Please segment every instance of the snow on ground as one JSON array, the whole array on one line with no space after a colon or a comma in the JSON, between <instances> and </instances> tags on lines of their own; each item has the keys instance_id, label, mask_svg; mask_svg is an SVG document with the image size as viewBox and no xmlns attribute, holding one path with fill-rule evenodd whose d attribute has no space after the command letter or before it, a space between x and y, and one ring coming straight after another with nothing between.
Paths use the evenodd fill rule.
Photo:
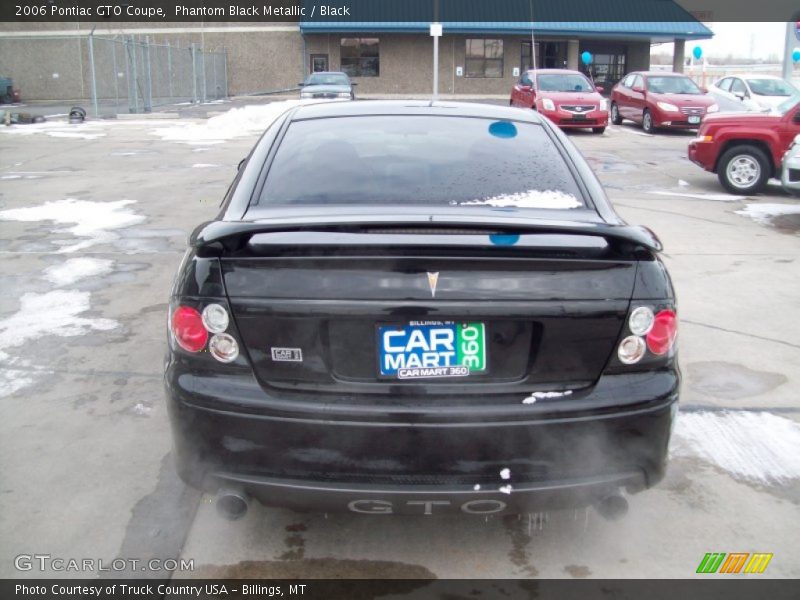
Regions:
<instances>
[{"instance_id":1,"label":"snow on ground","mask_svg":"<svg viewBox=\"0 0 800 600\"><path fill-rule=\"evenodd\" d=\"M207 163L196 163L191 165L192 168L217 168L221 166L222 165L217 164Z\"/></svg>"},{"instance_id":2,"label":"snow on ground","mask_svg":"<svg viewBox=\"0 0 800 600\"><path fill-rule=\"evenodd\" d=\"M62 138L71 138L91 140L106 136L100 123L70 124L64 121L46 121L42 123L22 124L13 125L5 127L0 127L0 133L7 135L22 135L45 134L51 137Z\"/></svg>"},{"instance_id":3,"label":"snow on ground","mask_svg":"<svg viewBox=\"0 0 800 600\"><path fill-rule=\"evenodd\" d=\"M70 285L80 280L90 277L104 275L110 273L114 264L112 260L86 257L79 258L71 258L57 265L53 265L45 270L44 275L45 279L59 287Z\"/></svg>"},{"instance_id":4,"label":"snow on ground","mask_svg":"<svg viewBox=\"0 0 800 600\"><path fill-rule=\"evenodd\" d=\"M95 331L107 331L120 326L116 320L102 318L87 318L80 315L90 309L90 292L56 290L42 294L30 293L22 295L20 310L0 322L0 363L3 367L0 371L0 397L8 396L32 384L36 373L47 369L31 367L29 362L18 357L12 357L5 350L23 345L30 340L36 340L50 335L69 337L82 335Z\"/></svg>"},{"instance_id":5,"label":"snow on ground","mask_svg":"<svg viewBox=\"0 0 800 600\"><path fill-rule=\"evenodd\" d=\"M771 218L782 215L793 214L800 214L800 204L790 204L764 203L762 204L749 204L742 210L734 211L738 214L747 216L759 223L764 224L770 224Z\"/></svg>"},{"instance_id":6,"label":"snow on ground","mask_svg":"<svg viewBox=\"0 0 800 600\"><path fill-rule=\"evenodd\" d=\"M65 242L55 241L62 244L61 253L68 253L83 249L99 243L105 243L116 240L118 236L110 230L126 227L143 222L146 218L124 208L135 200L121 200L110 202L96 202L68 198L64 200L52 201L37 206L0 211L0 220L8 220L28 222L43 221L53 221L59 224L72 224L72 226L53 230L57 233L67 232L79 237L88 238L83 241L70 245Z\"/></svg>"},{"instance_id":7,"label":"snow on ground","mask_svg":"<svg viewBox=\"0 0 800 600\"><path fill-rule=\"evenodd\" d=\"M150 132L158 136L163 140L191 144L199 144L218 143L235 138L261 133L279 116L288 110L298 105L314 101L287 100L267 104L249 105L231 109L224 113L201 122L183 122L168 126L155 129Z\"/></svg>"},{"instance_id":8,"label":"snow on ground","mask_svg":"<svg viewBox=\"0 0 800 600\"><path fill-rule=\"evenodd\" d=\"M720 193L693 193L666 191L650 191L647 193L659 195L682 197L725 202L742 201L742 196Z\"/></svg>"},{"instance_id":9,"label":"snow on ground","mask_svg":"<svg viewBox=\"0 0 800 600\"><path fill-rule=\"evenodd\" d=\"M527 190L529 191L512 194L506 194L475 200L460 202L459 205L485 205L497 207L507 207L553 209L567 209L580 207L581 203L573 195L557 190Z\"/></svg>"},{"instance_id":10,"label":"snow on ground","mask_svg":"<svg viewBox=\"0 0 800 600\"><path fill-rule=\"evenodd\" d=\"M675 438L671 452L676 456L690 457L696 456L728 472L735 477L762 484L779 484L788 480L800 478L800 425L792 420L765 412L732 412L702 412L680 413L676 421Z\"/></svg>"}]
</instances>

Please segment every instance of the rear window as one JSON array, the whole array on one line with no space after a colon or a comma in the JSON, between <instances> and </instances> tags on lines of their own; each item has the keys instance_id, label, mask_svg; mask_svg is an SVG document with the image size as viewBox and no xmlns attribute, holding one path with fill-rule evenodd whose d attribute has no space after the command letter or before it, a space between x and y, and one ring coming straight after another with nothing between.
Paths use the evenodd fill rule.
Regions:
<instances>
[{"instance_id":1,"label":"rear window","mask_svg":"<svg viewBox=\"0 0 800 600\"><path fill-rule=\"evenodd\" d=\"M549 136L539 124L473 118L426 116L359 116L295 121L289 127L272 163L258 202L260 206L307 204L362 204L486 206L555 209L586 208L575 179Z\"/></svg>"}]
</instances>

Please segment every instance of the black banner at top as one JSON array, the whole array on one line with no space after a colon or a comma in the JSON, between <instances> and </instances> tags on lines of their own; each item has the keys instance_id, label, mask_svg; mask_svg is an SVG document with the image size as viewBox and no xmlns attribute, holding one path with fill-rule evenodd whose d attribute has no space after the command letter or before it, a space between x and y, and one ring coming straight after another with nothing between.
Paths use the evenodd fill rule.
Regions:
<instances>
[{"instance_id":1,"label":"black banner at top","mask_svg":"<svg viewBox=\"0 0 800 600\"><path fill-rule=\"evenodd\" d=\"M415 24L435 22L449 23L500 22L530 23L535 22L661 22L682 23L732 21L800 21L800 7L797 0L664 0L285 0L0 0L0 22L135 22L152 24L162 22L227 22L250 23L289 22L324 23L392 23Z\"/></svg>"}]
</instances>

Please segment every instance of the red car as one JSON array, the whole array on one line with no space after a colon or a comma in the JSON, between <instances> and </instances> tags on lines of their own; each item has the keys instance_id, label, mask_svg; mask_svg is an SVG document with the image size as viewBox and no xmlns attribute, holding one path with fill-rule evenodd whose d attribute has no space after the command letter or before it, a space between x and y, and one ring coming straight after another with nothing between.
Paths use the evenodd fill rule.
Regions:
<instances>
[{"instance_id":1,"label":"red car","mask_svg":"<svg viewBox=\"0 0 800 600\"><path fill-rule=\"evenodd\" d=\"M769 177L779 177L784 154L800 131L800 96L796 95L786 100L770 113L734 113L713 115L704 120L697 137L689 142L688 153L690 160L708 171L717 173L721 184L731 193L744 195L757 193L765 188Z\"/></svg>"},{"instance_id":2,"label":"red car","mask_svg":"<svg viewBox=\"0 0 800 600\"><path fill-rule=\"evenodd\" d=\"M608 123L608 101L600 95L604 88L595 86L587 77L578 71L558 69L539 69L524 72L519 81L512 87L510 105L536 110L547 117L562 129L571 128L591 128L594 133L602 134Z\"/></svg>"},{"instance_id":3,"label":"red car","mask_svg":"<svg viewBox=\"0 0 800 600\"><path fill-rule=\"evenodd\" d=\"M716 112L720 109L712 96L698 86L688 77L682 74L666 72L633 72L624 77L611 91L611 122L615 125L620 125L625 118L640 124L646 133L652 133L658 128L695 129L699 127L705 115Z\"/></svg>"}]
</instances>

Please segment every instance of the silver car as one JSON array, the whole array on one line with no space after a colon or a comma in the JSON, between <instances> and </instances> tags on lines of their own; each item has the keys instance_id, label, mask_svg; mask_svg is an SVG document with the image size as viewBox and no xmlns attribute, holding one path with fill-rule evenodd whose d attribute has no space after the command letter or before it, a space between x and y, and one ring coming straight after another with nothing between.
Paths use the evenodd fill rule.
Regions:
<instances>
[{"instance_id":1,"label":"silver car","mask_svg":"<svg viewBox=\"0 0 800 600\"><path fill-rule=\"evenodd\" d=\"M800 135L797 135L787 151L784 155L782 163L781 181L784 188L785 189L796 194L800 194Z\"/></svg>"}]
</instances>

